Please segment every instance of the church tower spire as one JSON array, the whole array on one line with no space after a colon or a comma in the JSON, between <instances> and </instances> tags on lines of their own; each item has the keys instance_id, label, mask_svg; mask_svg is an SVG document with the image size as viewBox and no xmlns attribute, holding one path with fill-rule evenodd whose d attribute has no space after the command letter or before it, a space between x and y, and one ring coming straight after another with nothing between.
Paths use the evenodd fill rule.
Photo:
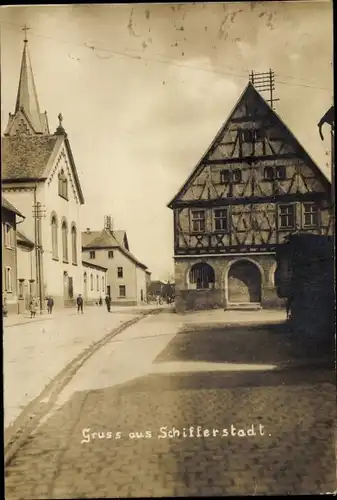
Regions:
<instances>
[{"instance_id":1,"label":"church tower spire","mask_svg":"<svg viewBox=\"0 0 337 500\"><path fill-rule=\"evenodd\" d=\"M4 135L16 135L20 134L39 135L44 135L49 134L48 122L46 112L41 114L40 110L36 88L28 49L27 30L30 28L24 27L25 35L19 82L15 110L14 115L10 114L8 125Z\"/></svg>"}]
</instances>

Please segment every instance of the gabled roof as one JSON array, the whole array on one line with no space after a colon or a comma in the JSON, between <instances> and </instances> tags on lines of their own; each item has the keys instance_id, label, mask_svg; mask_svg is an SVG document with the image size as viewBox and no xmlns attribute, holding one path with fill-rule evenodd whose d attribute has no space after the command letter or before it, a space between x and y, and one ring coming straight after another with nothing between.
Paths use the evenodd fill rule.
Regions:
<instances>
[{"instance_id":1,"label":"gabled roof","mask_svg":"<svg viewBox=\"0 0 337 500\"><path fill-rule=\"evenodd\" d=\"M67 136L57 134L55 135L32 135L6 136L1 139L2 151L2 182L4 183L25 181L46 180L48 177L53 167L54 161L64 143L70 160L71 166L79 196L80 202L84 204L84 199L70 146Z\"/></svg>"},{"instance_id":2,"label":"gabled roof","mask_svg":"<svg viewBox=\"0 0 337 500\"><path fill-rule=\"evenodd\" d=\"M18 231L18 229L16 233L17 239L17 243L19 243L30 248L33 248L34 246L34 242L27 237L22 231Z\"/></svg>"},{"instance_id":3,"label":"gabled roof","mask_svg":"<svg viewBox=\"0 0 337 500\"><path fill-rule=\"evenodd\" d=\"M148 267L141 262L126 248L120 243L115 235L115 231L111 231L104 229L100 231L82 232L82 249L84 250L109 249L118 248L121 252L138 266L144 269ZM116 231L116 233L119 233L119 239L123 232L126 237L126 231Z\"/></svg>"},{"instance_id":4,"label":"gabled roof","mask_svg":"<svg viewBox=\"0 0 337 500\"><path fill-rule=\"evenodd\" d=\"M59 139L57 136L44 136L14 136L10 137L6 136L1 139L2 149L2 182L6 181L10 181L34 179L43 179L46 166L54 150Z\"/></svg>"},{"instance_id":5,"label":"gabled roof","mask_svg":"<svg viewBox=\"0 0 337 500\"><path fill-rule=\"evenodd\" d=\"M241 94L237 102L229 115L229 116L216 135L209 147L191 173L178 192L168 204L169 209L174 207L175 203L186 190L195 176L199 174L204 167L204 163L207 159L209 155L218 144L220 142L223 135L229 126L233 116L246 97L253 94L257 101L265 107L267 107L270 113L276 119L276 125L281 127L285 130L295 143L300 153L306 160L318 173L325 183L331 183L325 172L322 171L310 156L281 118L270 106L256 89L250 81Z\"/></svg>"},{"instance_id":6,"label":"gabled roof","mask_svg":"<svg viewBox=\"0 0 337 500\"><path fill-rule=\"evenodd\" d=\"M85 249L111 248L116 248L120 245L114 236L110 232L104 229L99 231L82 232L82 248Z\"/></svg>"},{"instance_id":7,"label":"gabled roof","mask_svg":"<svg viewBox=\"0 0 337 500\"><path fill-rule=\"evenodd\" d=\"M129 247L127 238L126 231L122 230L114 230L113 233L114 236L118 242L128 250L129 250Z\"/></svg>"},{"instance_id":8,"label":"gabled roof","mask_svg":"<svg viewBox=\"0 0 337 500\"><path fill-rule=\"evenodd\" d=\"M3 208L25 219L25 216L17 209L5 198L2 195L2 199L1 203L2 207Z\"/></svg>"}]
</instances>

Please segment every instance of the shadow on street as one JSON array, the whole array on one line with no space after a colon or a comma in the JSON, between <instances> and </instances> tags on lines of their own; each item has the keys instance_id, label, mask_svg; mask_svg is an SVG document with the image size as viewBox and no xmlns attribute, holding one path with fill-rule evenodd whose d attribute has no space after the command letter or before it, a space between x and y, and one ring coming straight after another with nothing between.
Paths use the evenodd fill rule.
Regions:
<instances>
[{"instance_id":1,"label":"shadow on street","mask_svg":"<svg viewBox=\"0 0 337 500\"><path fill-rule=\"evenodd\" d=\"M335 413L335 386L326 373L302 370L285 372L227 373L212 372L187 374L148 375L118 386L99 390L78 392L43 424L14 460L7 471L6 499L30 498L79 498L228 495L233 494L284 494L323 493L335 489L334 417ZM165 433L174 428L181 431L190 427L208 429L212 435L205 437L168 437ZM237 429L259 428L262 424L264 433L249 437L223 436L223 428L230 429L232 424ZM200 346L201 352L207 343L206 337ZM90 442L80 443L90 433ZM122 433L120 439L115 439L117 431ZM214 428L220 434L213 435ZM216 359L224 359L220 354ZM112 437L107 438L109 430Z\"/></svg>"},{"instance_id":2,"label":"shadow on street","mask_svg":"<svg viewBox=\"0 0 337 500\"><path fill-rule=\"evenodd\" d=\"M237 325L229 324L218 324L210 326L204 325L185 325L160 355L156 358L155 362L160 363L176 361L200 361L216 363L238 363L247 364L251 363L266 364L275 364L289 362L303 361L309 358L313 360L323 358L333 366L334 352L334 345L333 338L329 341L315 340L308 340L290 333L287 322Z\"/></svg>"}]
</instances>

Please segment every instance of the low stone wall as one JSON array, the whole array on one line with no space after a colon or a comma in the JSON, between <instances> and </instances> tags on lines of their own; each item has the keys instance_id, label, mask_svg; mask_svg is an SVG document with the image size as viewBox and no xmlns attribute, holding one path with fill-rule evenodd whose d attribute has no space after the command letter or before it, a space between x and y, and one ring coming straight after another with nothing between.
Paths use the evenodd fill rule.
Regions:
<instances>
[{"instance_id":1,"label":"low stone wall","mask_svg":"<svg viewBox=\"0 0 337 500\"><path fill-rule=\"evenodd\" d=\"M180 313L189 310L199 310L214 309L223 308L223 306L221 290L217 289L211 290L180 290L175 298L175 304L176 312Z\"/></svg>"},{"instance_id":2,"label":"low stone wall","mask_svg":"<svg viewBox=\"0 0 337 500\"><path fill-rule=\"evenodd\" d=\"M262 289L262 298L261 305L263 309L285 309L286 307L286 300L282 298L278 297L276 288L274 287L268 286L264 286Z\"/></svg>"}]
</instances>

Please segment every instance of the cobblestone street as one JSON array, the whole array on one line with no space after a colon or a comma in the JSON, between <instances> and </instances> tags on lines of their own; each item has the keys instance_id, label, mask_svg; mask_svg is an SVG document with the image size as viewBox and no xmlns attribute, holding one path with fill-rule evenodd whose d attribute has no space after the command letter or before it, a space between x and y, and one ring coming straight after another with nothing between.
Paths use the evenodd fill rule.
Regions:
<instances>
[{"instance_id":1,"label":"cobblestone street","mask_svg":"<svg viewBox=\"0 0 337 500\"><path fill-rule=\"evenodd\" d=\"M326 493L336 490L335 440L335 373L328 365L315 366L315 358L308 359L286 331L283 313L240 313L240 325L236 315L227 315L222 311L192 315L177 315L166 311L131 326L114 338L87 361L60 395L54 408L14 458L6 471L6 499L79 498L117 497L237 495ZM317 360L321 353L314 351Z\"/></svg>"}]
</instances>

